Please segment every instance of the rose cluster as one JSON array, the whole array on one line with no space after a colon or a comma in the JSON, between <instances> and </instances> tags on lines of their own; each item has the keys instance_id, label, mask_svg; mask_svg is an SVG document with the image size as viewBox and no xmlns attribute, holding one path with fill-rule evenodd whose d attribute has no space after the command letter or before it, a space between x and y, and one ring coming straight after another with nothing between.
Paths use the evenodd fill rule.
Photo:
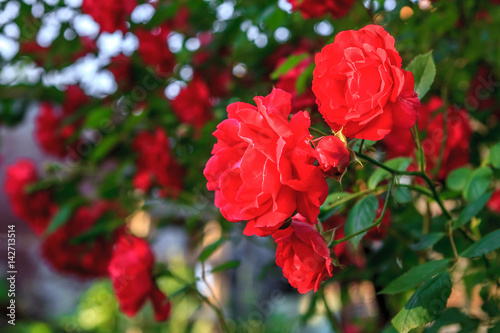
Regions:
<instances>
[{"instance_id":1,"label":"rose cluster","mask_svg":"<svg viewBox=\"0 0 500 333\"><path fill-rule=\"evenodd\" d=\"M35 187L40 180L35 165L32 161L24 159L8 167L4 187L15 215L26 222L33 231L42 238L41 249L43 256L50 266L59 272L85 278L91 278L109 276L122 311L129 316L136 315L147 299L152 300L156 321L168 320L170 313L170 302L164 293L157 287L153 276L154 256L147 242L128 233L123 225L124 216L123 209L117 203L103 200L86 203L73 207L61 207L56 203L52 190L45 188L40 190ZM61 225L53 225L65 215L62 210L71 212L67 220Z\"/></svg>"},{"instance_id":2,"label":"rose cluster","mask_svg":"<svg viewBox=\"0 0 500 333\"><path fill-rule=\"evenodd\" d=\"M230 104L227 108L228 119L221 122L213 134L218 140L206 165L204 174L208 181L207 188L215 193L215 204L229 222L247 221L243 233L248 236L272 236L277 245L276 264L281 267L286 278L301 293L319 289L322 281L333 275L332 252L324 238L317 228L319 211L328 194L327 177L339 180L352 160L345 136L379 141L394 130L404 129L408 132L417 119L420 102L415 92L413 74L402 69L402 61L394 46L394 39L380 26L370 25L358 31L345 31L338 34L333 42L316 55L312 87L321 114L335 134L314 139L309 130L311 124L309 112L296 110L298 97L296 90L291 88L296 103L292 105L292 94L276 88L267 96L254 98L256 106L241 102ZM279 82L282 88L292 87L297 75L294 71L303 71L310 61L306 58ZM384 234L388 223L386 216L382 228L370 232L368 237L378 238ZM345 244L341 243L335 247L340 255ZM301 7L311 2L303 1ZM336 238L343 233L341 228Z\"/></svg>"}]
</instances>

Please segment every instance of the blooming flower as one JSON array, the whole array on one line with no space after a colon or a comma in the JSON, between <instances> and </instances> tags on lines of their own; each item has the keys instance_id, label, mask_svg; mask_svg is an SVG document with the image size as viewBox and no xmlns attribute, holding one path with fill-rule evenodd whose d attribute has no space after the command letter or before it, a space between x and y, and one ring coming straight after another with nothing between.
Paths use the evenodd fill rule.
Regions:
<instances>
[{"instance_id":1,"label":"blooming flower","mask_svg":"<svg viewBox=\"0 0 500 333\"><path fill-rule=\"evenodd\" d=\"M399 127L408 129L413 126L416 120L420 103L414 89L414 83L413 74L402 69L402 61L394 46L394 38L381 27L376 25L369 25L357 31L352 30L340 32L335 38L334 42L324 47L315 59L316 67L313 74L313 90L317 98L320 113L335 132L342 129L344 136L379 141L395 128Z\"/></svg>"},{"instance_id":2,"label":"blooming flower","mask_svg":"<svg viewBox=\"0 0 500 333\"><path fill-rule=\"evenodd\" d=\"M156 321L164 321L168 319L170 315L171 306L169 301L165 294L158 288L152 276L154 264L154 256L147 242L144 240L131 235L122 235L117 241L109 265L109 274L115 294L120 305L121 310L128 316L132 317L139 311L149 298L152 302L155 314Z\"/></svg>"}]
</instances>

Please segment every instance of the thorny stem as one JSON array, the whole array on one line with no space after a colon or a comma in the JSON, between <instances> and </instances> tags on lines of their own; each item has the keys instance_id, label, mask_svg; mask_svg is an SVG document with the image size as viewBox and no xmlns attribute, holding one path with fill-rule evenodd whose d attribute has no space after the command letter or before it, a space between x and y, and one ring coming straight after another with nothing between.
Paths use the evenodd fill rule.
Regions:
<instances>
[{"instance_id":1,"label":"thorny stem","mask_svg":"<svg viewBox=\"0 0 500 333\"><path fill-rule=\"evenodd\" d=\"M327 317L334 332L338 332L338 333L342 332L342 327L335 316L329 306L323 289L321 293L324 305L327 315Z\"/></svg>"},{"instance_id":2,"label":"thorny stem","mask_svg":"<svg viewBox=\"0 0 500 333\"><path fill-rule=\"evenodd\" d=\"M199 298L209 306L216 314L220 325L223 332L229 332L229 329L225 320L224 314L221 309L221 308L214 304L205 296L197 289L195 284L191 284L192 285L188 288L193 291L196 295ZM182 278L176 275L169 271L168 270L168 275L170 276L181 283L185 284L188 287L189 283Z\"/></svg>"},{"instance_id":3,"label":"thorny stem","mask_svg":"<svg viewBox=\"0 0 500 333\"><path fill-rule=\"evenodd\" d=\"M383 208L382 212L379 218L376 219L373 224L351 235L345 237L341 239L334 241L334 244L338 244L340 243L348 240L355 237L368 231L372 228L377 226L381 223L387 209L391 194L393 188L395 183L395 175L393 174L391 178L391 182L388 189L387 194L387 195Z\"/></svg>"},{"instance_id":4,"label":"thorny stem","mask_svg":"<svg viewBox=\"0 0 500 333\"><path fill-rule=\"evenodd\" d=\"M451 220L453 219L451 215L445 207L441 199L438 194L434 185L432 181L429 177L425 172L415 171L402 171L393 169L385 165L373 158L369 156L362 153L358 153L357 155L362 158L379 167L389 172L394 175L400 175L415 176L420 177L426 181L430 188L433 197L436 201L440 207L446 217Z\"/></svg>"}]
</instances>

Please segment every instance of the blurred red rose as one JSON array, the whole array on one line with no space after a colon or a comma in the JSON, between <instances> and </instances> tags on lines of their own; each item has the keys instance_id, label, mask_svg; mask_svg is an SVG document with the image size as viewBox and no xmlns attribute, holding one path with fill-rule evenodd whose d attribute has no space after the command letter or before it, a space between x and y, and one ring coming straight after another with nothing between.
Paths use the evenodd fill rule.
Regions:
<instances>
[{"instance_id":1,"label":"blurred red rose","mask_svg":"<svg viewBox=\"0 0 500 333\"><path fill-rule=\"evenodd\" d=\"M88 206L84 206L77 208L69 220L62 226L45 238L42 244L42 254L54 269L62 273L73 274L83 278L102 277L107 275L107 268L112 252L114 238L123 232L123 228L118 228L114 231L110 233L105 233L87 237L87 239L78 240L77 237L89 233L98 222L108 224L112 222L112 215L120 208L109 202L101 201Z\"/></svg>"},{"instance_id":2,"label":"blurred red rose","mask_svg":"<svg viewBox=\"0 0 500 333\"><path fill-rule=\"evenodd\" d=\"M293 217L290 226L285 229L276 231L272 236L277 244L276 257L276 264L283 269L283 274L288 280L290 284L298 290L302 294L306 293L312 289L316 292L324 280L332 276L333 268L329 249L324 239L314 227L310 224L302 221L302 216L297 219Z\"/></svg>"},{"instance_id":3,"label":"blurred red rose","mask_svg":"<svg viewBox=\"0 0 500 333\"><path fill-rule=\"evenodd\" d=\"M253 98L258 107L242 102L237 102L227 106L228 119L219 124L214 134L218 141L212 151L213 155L207 163L203 173L208 181L207 188L215 192L215 205L220 208L222 215L228 220L234 222L248 220L244 235L266 236L276 231L296 211L304 216L310 221L315 221L319 213L319 207L324 201L328 193L328 186L319 167L315 166L314 150L310 143L311 136L309 132L310 120L307 112L296 113L288 122L288 117L291 111L291 94L275 88L269 96Z\"/></svg>"},{"instance_id":4,"label":"blurred red rose","mask_svg":"<svg viewBox=\"0 0 500 333\"><path fill-rule=\"evenodd\" d=\"M500 190L496 190L492 195L490 199L487 204L488 209L495 213L500 214Z\"/></svg>"},{"instance_id":5,"label":"blurred red rose","mask_svg":"<svg viewBox=\"0 0 500 333\"><path fill-rule=\"evenodd\" d=\"M78 85L69 85L66 89L64 93L64 100L62 106L62 110L65 116L73 114L81 107L85 105L90 102L90 98L85 93Z\"/></svg>"},{"instance_id":6,"label":"blurred red rose","mask_svg":"<svg viewBox=\"0 0 500 333\"><path fill-rule=\"evenodd\" d=\"M126 23L131 13L137 5L137 0L110 0L106 1L92 0L83 0L81 7L82 12L91 16L95 22L99 24L101 32L107 32L112 33L118 30L125 32L127 28Z\"/></svg>"},{"instance_id":7,"label":"blurred red rose","mask_svg":"<svg viewBox=\"0 0 500 333\"><path fill-rule=\"evenodd\" d=\"M297 90L297 81L304 72L313 62L312 56L307 56L296 66L291 69L286 73L280 76L278 81L275 86L292 94L292 111L293 113L307 109L313 109L316 105L316 98L311 88L311 84L307 86L304 91L299 94ZM287 58L282 58L278 63L276 69L285 62ZM304 52L293 52L297 55Z\"/></svg>"},{"instance_id":8,"label":"blurred red rose","mask_svg":"<svg viewBox=\"0 0 500 333\"><path fill-rule=\"evenodd\" d=\"M112 58L110 63L106 68L112 73L119 88L127 90L132 88L133 80L133 76L132 63L130 58L122 54L119 55Z\"/></svg>"},{"instance_id":9,"label":"blurred red rose","mask_svg":"<svg viewBox=\"0 0 500 333\"><path fill-rule=\"evenodd\" d=\"M318 156L319 165L325 174L331 177L343 174L350 162L350 154L345 145L340 139L334 136L327 136L320 139L320 140L317 144L316 149Z\"/></svg>"},{"instance_id":10,"label":"blurred red rose","mask_svg":"<svg viewBox=\"0 0 500 333\"><path fill-rule=\"evenodd\" d=\"M139 311L149 298L152 302L155 314L156 321L164 321L168 319L170 315L171 306L169 301L165 294L158 288L153 278L154 256L150 248L148 243L144 240L131 235L122 235L117 241L110 261L108 270L114 291L121 309L127 316L132 317Z\"/></svg>"},{"instance_id":11,"label":"blurred red rose","mask_svg":"<svg viewBox=\"0 0 500 333\"><path fill-rule=\"evenodd\" d=\"M45 190L35 191L31 193L27 193L27 187L36 183L40 180L35 165L32 161L25 159L20 159L14 164L7 167L5 178L4 189L8 197L14 215L26 222L36 235L40 235L45 231L57 209L57 205L53 200L49 190Z\"/></svg>"},{"instance_id":12,"label":"blurred red rose","mask_svg":"<svg viewBox=\"0 0 500 333\"><path fill-rule=\"evenodd\" d=\"M71 124L67 125L63 124L65 118L63 114L52 105L44 102L45 103L40 103L39 113L35 121L35 137L42 150L48 154L61 158L65 156L71 151L70 147L75 146L75 143L69 145L69 140L75 132L75 126Z\"/></svg>"},{"instance_id":13,"label":"blurred red rose","mask_svg":"<svg viewBox=\"0 0 500 333\"><path fill-rule=\"evenodd\" d=\"M320 111L326 121L335 132L342 129L345 136L371 140L379 140L386 136L394 127L409 128L413 126L417 118L420 102L414 90L414 83L413 74L402 69L402 60L394 46L394 38L380 26L369 25L357 31L352 30L340 32L335 38L334 43L325 46L315 59L316 65L313 76L313 90L316 96Z\"/></svg>"},{"instance_id":14,"label":"blurred red rose","mask_svg":"<svg viewBox=\"0 0 500 333\"><path fill-rule=\"evenodd\" d=\"M197 128L201 128L208 121L213 117L211 112L212 108L210 97L209 86L201 79L196 74L186 87L183 87L178 95L175 99L171 101L172 109L182 123L190 124Z\"/></svg>"},{"instance_id":15,"label":"blurred red rose","mask_svg":"<svg viewBox=\"0 0 500 333\"><path fill-rule=\"evenodd\" d=\"M144 131L137 135L132 144L133 149L139 154L136 162L137 168L137 172L133 179L134 187L145 192L149 191L153 185L157 184L160 188L160 196L176 197L182 189L183 185L182 182L184 171L171 154L169 140L166 132L159 127L152 133Z\"/></svg>"},{"instance_id":16,"label":"blurred red rose","mask_svg":"<svg viewBox=\"0 0 500 333\"><path fill-rule=\"evenodd\" d=\"M290 2L294 11L300 11L300 12L304 18L316 18L321 17L327 14L327 13L331 14L333 18L340 18L346 16L349 11L353 5L355 1L353 0L290 0Z\"/></svg>"},{"instance_id":17,"label":"blurred red rose","mask_svg":"<svg viewBox=\"0 0 500 333\"><path fill-rule=\"evenodd\" d=\"M467 112L464 110L449 106L447 110L447 139L445 144L439 171L437 175L439 179L444 180L451 171L468 163L469 161L469 147L472 131ZM438 97L432 97L428 103L421 105L418 122L420 130L427 133L421 139L422 146L426 160L426 168L428 172L432 171L438 164L441 157L441 147L444 136L443 112L436 113L443 105L442 100ZM384 140L388 158L392 158L402 156L413 156L416 148L410 130L396 129L387 136Z\"/></svg>"},{"instance_id":18,"label":"blurred red rose","mask_svg":"<svg viewBox=\"0 0 500 333\"><path fill-rule=\"evenodd\" d=\"M470 87L467 93L467 96L465 101L469 110L476 110L480 111L489 110L494 107L498 105L494 96L498 88L498 83L491 70L488 66L480 66L474 78L472 79Z\"/></svg>"},{"instance_id":19,"label":"blurred red rose","mask_svg":"<svg viewBox=\"0 0 500 333\"><path fill-rule=\"evenodd\" d=\"M175 64L175 58L168 47L167 38L171 31L167 24L163 24L163 25L156 27L152 30L147 30L143 28L136 29L135 33L139 41L139 46L137 51L140 57L145 64L153 67L157 75L164 78L169 76L172 74Z\"/></svg>"}]
</instances>

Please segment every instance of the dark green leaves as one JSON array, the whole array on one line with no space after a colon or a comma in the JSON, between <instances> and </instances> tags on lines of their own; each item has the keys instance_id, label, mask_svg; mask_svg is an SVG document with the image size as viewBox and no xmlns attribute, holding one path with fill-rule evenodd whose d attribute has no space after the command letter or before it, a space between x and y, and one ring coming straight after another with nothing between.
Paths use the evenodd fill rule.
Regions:
<instances>
[{"instance_id":1,"label":"dark green leaves","mask_svg":"<svg viewBox=\"0 0 500 333\"><path fill-rule=\"evenodd\" d=\"M500 230L497 230L487 235L472 245L460 254L460 256L468 258L480 257L500 248Z\"/></svg>"},{"instance_id":2,"label":"dark green leaves","mask_svg":"<svg viewBox=\"0 0 500 333\"><path fill-rule=\"evenodd\" d=\"M236 268L240 265L240 261L236 260L232 260L234 261L229 261L222 264L212 269L212 273L224 271L230 269Z\"/></svg>"},{"instance_id":3,"label":"dark green leaves","mask_svg":"<svg viewBox=\"0 0 500 333\"><path fill-rule=\"evenodd\" d=\"M412 244L410 247L412 250L417 251L423 250L435 244L446 235L442 232L433 232L435 233L430 233L426 235L423 235L418 242Z\"/></svg>"},{"instance_id":4,"label":"dark green leaves","mask_svg":"<svg viewBox=\"0 0 500 333\"><path fill-rule=\"evenodd\" d=\"M436 70L434 62L432 55L432 51L428 52L428 53L416 56L407 67L406 70L411 71L413 74L415 81L415 90L417 93L420 100L421 100L429 90L434 80L436 74Z\"/></svg>"},{"instance_id":5,"label":"dark green leaves","mask_svg":"<svg viewBox=\"0 0 500 333\"><path fill-rule=\"evenodd\" d=\"M434 320L439 317L446 307L447 301L451 293L452 283L448 271L436 276L424 284L415 292L402 310L393 318L392 323L398 332L405 333L415 328L426 324Z\"/></svg>"},{"instance_id":6,"label":"dark green leaves","mask_svg":"<svg viewBox=\"0 0 500 333\"><path fill-rule=\"evenodd\" d=\"M450 189L454 191L463 191L465 187L467 184L468 180L472 174L472 170L468 168L460 168L453 170L448 176L446 180L446 186Z\"/></svg>"},{"instance_id":7,"label":"dark green leaves","mask_svg":"<svg viewBox=\"0 0 500 333\"><path fill-rule=\"evenodd\" d=\"M497 143L496 145L492 147L490 151L489 160L492 166L496 168L496 169L500 169L500 143Z\"/></svg>"},{"instance_id":8,"label":"dark green leaves","mask_svg":"<svg viewBox=\"0 0 500 333\"><path fill-rule=\"evenodd\" d=\"M421 265L414 267L404 274L392 281L387 287L383 289L380 293L385 294L394 294L406 291L414 288L433 277L435 275L441 273L445 271L451 259L442 260L430 261Z\"/></svg>"},{"instance_id":9,"label":"dark green leaves","mask_svg":"<svg viewBox=\"0 0 500 333\"><path fill-rule=\"evenodd\" d=\"M391 173L381 168L377 168L379 169L375 170L368 180L367 184L369 188L374 189L382 181L391 178ZM411 158L401 157L390 160L383 164L393 169L400 171L406 171L412 160Z\"/></svg>"},{"instance_id":10,"label":"dark green leaves","mask_svg":"<svg viewBox=\"0 0 500 333\"><path fill-rule=\"evenodd\" d=\"M469 201L474 201L479 199L487 190L491 182L492 174L492 170L488 167L483 167L473 171L473 172L469 178L467 183L464 189L464 198Z\"/></svg>"},{"instance_id":11,"label":"dark green leaves","mask_svg":"<svg viewBox=\"0 0 500 333\"><path fill-rule=\"evenodd\" d=\"M379 205L377 197L373 195L370 195L360 200L354 205L349 214L346 221L345 226L345 236L349 236L354 234L364 229L373 224L374 220L376 216L376 211ZM354 237L349 241L354 245L355 249L366 232L361 234Z\"/></svg>"},{"instance_id":12,"label":"dark green leaves","mask_svg":"<svg viewBox=\"0 0 500 333\"><path fill-rule=\"evenodd\" d=\"M463 211L462 211L457 219L453 225L454 229L461 227L469 221L481 211L485 206L489 200L492 194L490 191L480 196L477 200L476 200L467 205Z\"/></svg>"}]
</instances>

